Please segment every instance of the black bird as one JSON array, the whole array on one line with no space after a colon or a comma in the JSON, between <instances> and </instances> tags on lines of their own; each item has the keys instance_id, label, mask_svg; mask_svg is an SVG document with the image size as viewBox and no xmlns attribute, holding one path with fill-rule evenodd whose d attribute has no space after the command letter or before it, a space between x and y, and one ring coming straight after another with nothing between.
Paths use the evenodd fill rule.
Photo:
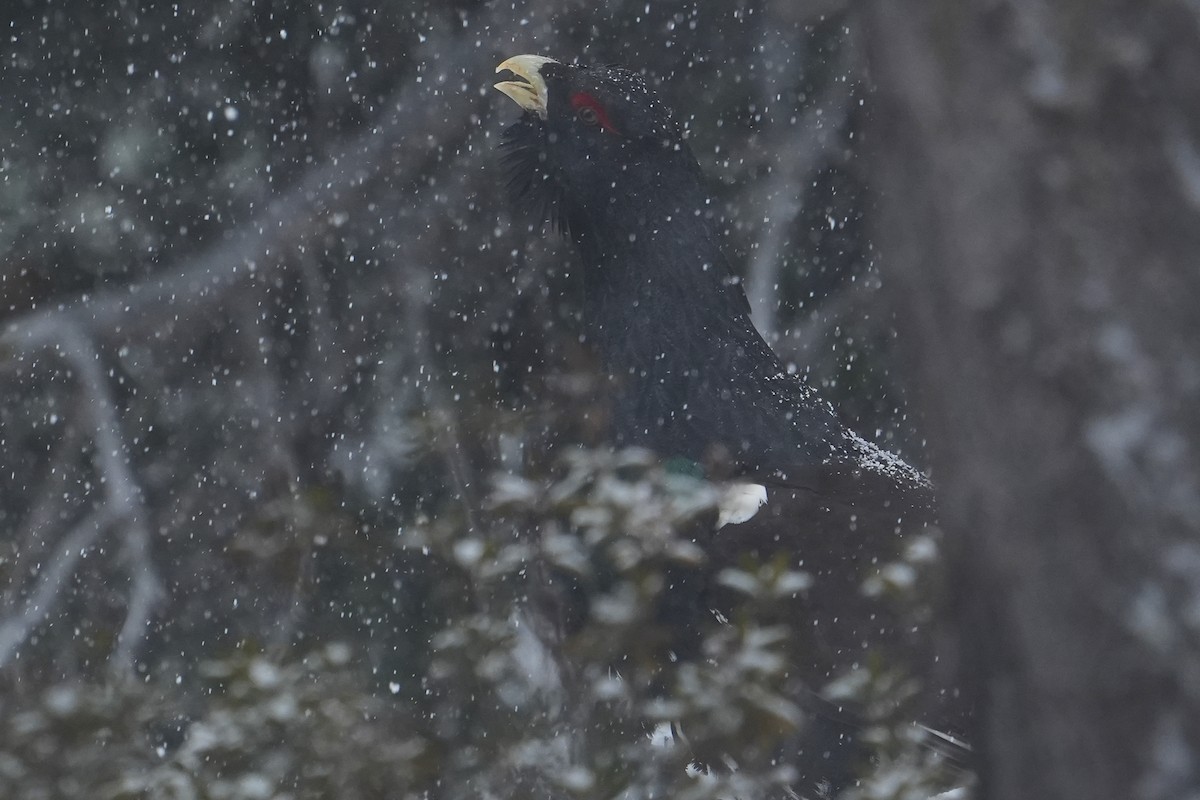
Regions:
<instances>
[{"instance_id":1,"label":"black bird","mask_svg":"<svg viewBox=\"0 0 1200 800\"><path fill-rule=\"evenodd\" d=\"M789 373L753 326L745 293L722 251L699 166L671 112L637 73L616 66L580 67L540 56L522 55L505 60L497 69L514 77L495 85L525 111L502 137L514 197L555 224L574 241L583 262L585 335L615 383L614 442L645 446L665 457L682 457L702 465L722 464L730 473L789 488L821 506L862 512L866 506L895 512L928 505L931 485L919 471L845 427L832 409L801 377Z\"/></svg>"},{"instance_id":2,"label":"black bird","mask_svg":"<svg viewBox=\"0 0 1200 800\"><path fill-rule=\"evenodd\" d=\"M556 226L574 242L582 261L584 337L602 361L613 387L613 443L646 446L664 457L682 457L706 467L720 479L739 476L777 487L782 498L752 520L759 498L749 493L753 508L727 511L729 521L746 521L734 536L713 536L705 542L714 565L735 563L748 550L770 557L783 551L815 579L796 616L804 638L804 679L821 680L860 660L867 641L905 650L911 662L932 662L931 644L912 624L862 598L861 579L895 554L900 529L918 527L932 517L932 486L920 471L854 433L800 376L790 374L753 326L746 296L722 251L700 168L673 115L637 73L618 67L578 67L540 56L522 55L504 61L496 70L512 74L496 86L525 111L502 139L514 199ZM812 723L801 771L809 778L848 780L857 757L856 724L812 694ZM703 577L689 586L673 586L671 619L721 605L712 582Z\"/></svg>"}]
</instances>

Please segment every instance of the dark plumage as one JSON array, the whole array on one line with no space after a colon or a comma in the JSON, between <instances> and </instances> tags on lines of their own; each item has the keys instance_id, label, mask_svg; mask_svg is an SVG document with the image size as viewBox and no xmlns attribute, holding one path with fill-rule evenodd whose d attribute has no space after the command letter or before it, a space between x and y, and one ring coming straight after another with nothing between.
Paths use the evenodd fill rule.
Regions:
<instances>
[{"instance_id":1,"label":"dark plumage","mask_svg":"<svg viewBox=\"0 0 1200 800\"><path fill-rule=\"evenodd\" d=\"M511 190L523 204L557 225L574 241L583 262L585 337L599 355L616 385L613 439L618 443L644 445L665 456L682 456L700 463L726 465L732 473L801 490L825 505L855 507L865 499L908 506L928 501L929 483L918 471L850 431L802 378L789 374L753 326L745 293L722 252L699 167L672 114L636 73L616 67L577 67L534 56L519 56L500 65L517 77L497 86L526 109L520 120L506 131L504 140Z\"/></svg>"},{"instance_id":2,"label":"dark plumage","mask_svg":"<svg viewBox=\"0 0 1200 800\"><path fill-rule=\"evenodd\" d=\"M750 554L765 561L782 555L814 576L812 589L796 597L794 612L804 660L798 673L818 683L860 661L867 642L909 651L916 664L932 661L928 643L859 590L863 578L895 555L900 527L921 526L930 513L930 483L917 470L850 431L801 376L790 375L753 326L744 291L723 254L698 165L672 115L637 74L617 67L577 67L534 56L519 56L500 65L516 77L496 86L526 110L502 140L511 189L517 201L570 236L584 264L584 337L604 363L612 385L614 443L645 445L664 457L682 456L711 468L720 477L742 475L780 488L767 509L728 536L694 533L705 546L713 565L687 579L673 580L665 615L678 622L670 650L687 657L686 632L700 628L699 617L725 604L713 572ZM792 758L803 782L849 782L860 752L852 716L811 695L811 724L798 734Z\"/></svg>"}]
</instances>

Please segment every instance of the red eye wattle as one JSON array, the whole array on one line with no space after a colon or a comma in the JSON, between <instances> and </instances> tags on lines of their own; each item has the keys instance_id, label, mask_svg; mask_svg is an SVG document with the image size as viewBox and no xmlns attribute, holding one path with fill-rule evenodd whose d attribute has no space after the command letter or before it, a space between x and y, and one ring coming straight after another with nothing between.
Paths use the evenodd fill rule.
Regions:
<instances>
[{"instance_id":1,"label":"red eye wattle","mask_svg":"<svg viewBox=\"0 0 1200 800\"><path fill-rule=\"evenodd\" d=\"M570 103L579 118L589 124L596 125L612 133L618 133L607 112L598 100L588 92L574 92L570 97Z\"/></svg>"}]
</instances>

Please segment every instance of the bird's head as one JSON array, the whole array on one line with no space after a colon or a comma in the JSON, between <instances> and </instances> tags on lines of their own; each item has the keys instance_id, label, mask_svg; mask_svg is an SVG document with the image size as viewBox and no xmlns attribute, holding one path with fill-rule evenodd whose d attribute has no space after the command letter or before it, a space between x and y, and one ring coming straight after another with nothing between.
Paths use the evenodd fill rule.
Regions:
<instances>
[{"instance_id":1,"label":"bird's head","mask_svg":"<svg viewBox=\"0 0 1200 800\"><path fill-rule=\"evenodd\" d=\"M638 192L660 195L681 188L675 185L685 179L694 181L698 169L673 116L639 74L617 67L584 67L566 64L541 56L519 55L502 62L496 71L512 75L495 86L525 110L521 119L503 134L510 185L516 198L573 234L584 220L603 215L608 208L628 202Z\"/></svg>"}]
</instances>

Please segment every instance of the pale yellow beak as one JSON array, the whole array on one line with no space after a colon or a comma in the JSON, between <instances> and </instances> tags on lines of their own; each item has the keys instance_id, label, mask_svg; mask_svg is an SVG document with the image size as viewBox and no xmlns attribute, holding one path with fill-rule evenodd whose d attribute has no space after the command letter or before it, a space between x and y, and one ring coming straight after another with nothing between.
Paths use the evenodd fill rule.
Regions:
<instances>
[{"instance_id":1,"label":"pale yellow beak","mask_svg":"<svg viewBox=\"0 0 1200 800\"><path fill-rule=\"evenodd\" d=\"M510 71L522 80L504 81L496 84L495 88L502 92L524 109L535 112L544 120L547 116L547 90L545 82L540 73L541 67L547 63L558 63L553 59L542 56L525 54L507 59L496 68L496 72Z\"/></svg>"}]
</instances>

